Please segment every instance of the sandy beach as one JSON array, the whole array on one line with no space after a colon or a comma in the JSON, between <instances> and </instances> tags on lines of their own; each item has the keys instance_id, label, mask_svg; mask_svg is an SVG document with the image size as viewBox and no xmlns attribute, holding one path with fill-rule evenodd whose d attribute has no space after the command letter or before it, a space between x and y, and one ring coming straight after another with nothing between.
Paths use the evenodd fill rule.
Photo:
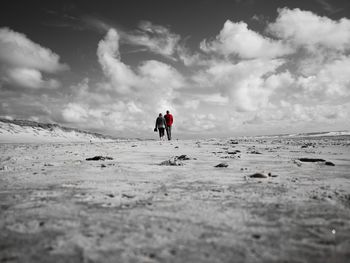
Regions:
<instances>
[{"instance_id":1,"label":"sandy beach","mask_svg":"<svg viewBox=\"0 0 350 263\"><path fill-rule=\"evenodd\" d=\"M289 138L252 138L232 140L217 139L199 140L181 140L168 142L132 140L115 142L93 143L0 144L0 262L348 262L350 255L350 136L334 136L330 137ZM97 156L97 160L85 160Z\"/></svg>"}]
</instances>

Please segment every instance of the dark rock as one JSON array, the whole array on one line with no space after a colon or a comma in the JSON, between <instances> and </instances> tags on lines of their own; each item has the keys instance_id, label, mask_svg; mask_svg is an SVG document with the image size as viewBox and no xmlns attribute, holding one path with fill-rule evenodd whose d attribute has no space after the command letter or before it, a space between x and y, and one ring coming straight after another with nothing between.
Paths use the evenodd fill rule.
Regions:
<instances>
[{"instance_id":1,"label":"dark rock","mask_svg":"<svg viewBox=\"0 0 350 263\"><path fill-rule=\"evenodd\" d=\"M261 237L261 235L257 234L253 234L252 237L256 239L260 239Z\"/></svg>"},{"instance_id":2,"label":"dark rock","mask_svg":"<svg viewBox=\"0 0 350 263\"><path fill-rule=\"evenodd\" d=\"M105 164L101 164L101 168L105 168L107 166Z\"/></svg>"},{"instance_id":3,"label":"dark rock","mask_svg":"<svg viewBox=\"0 0 350 263\"><path fill-rule=\"evenodd\" d=\"M237 150L233 151L227 151L227 154L236 154L242 152L240 150Z\"/></svg>"},{"instance_id":4,"label":"dark rock","mask_svg":"<svg viewBox=\"0 0 350 263\"><path fill-rule=\"evenodd\" d=\"M190 160L190 158L186 155L182 155L174 157L178 160Z\"/></svg>"},{"instance_id":5,"label":"dark rock","mask_svg":"<svg viewBox=\"0 0 350 263\"><path fill-rule=\"evenodd\" d=\"M248 176L251 178L268 178L268 175L261 173L255 173L251 175Z\"/></svg>"},{"instance_id":6,"label":"dark rock","mask_svg":"<svg viewBox=\"0 0 350 263\"><path fill-rule=\"evenodd\" d=\"M114 194L107 194L108 197L113 198L114 196Z\"/></svg>"},{"instance_id":7,"label":"dark rock","mask_svg":"<svg viewBox=\"0 0 350 263\"><path fill-rule=\"evenodd\" d=\"M298 160L302 162L325 162L325 161L324 159L314 158L299 158Z\"/></svg>"},{"instance_id":8,"label":"dark rock","mask_svg":"<svg viewBox=\"0 0 350 263\"><path fill-rule=\"evenodd\" d=\"M112 157L104 156L93 156L95 157L87 158L85 159L88 161L96 161L103 160L101 161L108 160L113 160L113 159Z\"/></svg>"},{"instance_id":9,"label":"dark rock","mask_svg":"<svg viewBox=\"0 0 350 263\"><path fill-rule=\"evenodd\" d=\"M124 198L128 198L131 199L135 197L135 195L126 194L122 194L123 199Z\"/></svg>"},{"instance_id":10,"label":"dark rock","mask_svg":"<svg viewBox=\"0 0 350 263\"><path fill-rule=\"evenodd\" d=\"M220 163L214 167L220 168L224 168L228 167L228 164L226 163Z\"/></svg>"},{"instance_id":11,"label":"dark rock","mask_svg":"<svg viewBox=\"0 0 350 263\"><path fill-rule=\"evenodd\" d=\"M299 161L304 162L321 162L325 164L326 165L331 166L335 166L335 164L329 161L323 160L325 159L313 158L302 158L298 159Z\"/></svg>"},{"instance_id":12,"label":"dark rock","mask_svg":"<svg viewBox=\"0 0 350 263\"><path fill-rule=\"evenodd\" d=\"M249 152L252 154L263 154L259 152L254 150L254 151Z\"/></svg>"}]
</instances>

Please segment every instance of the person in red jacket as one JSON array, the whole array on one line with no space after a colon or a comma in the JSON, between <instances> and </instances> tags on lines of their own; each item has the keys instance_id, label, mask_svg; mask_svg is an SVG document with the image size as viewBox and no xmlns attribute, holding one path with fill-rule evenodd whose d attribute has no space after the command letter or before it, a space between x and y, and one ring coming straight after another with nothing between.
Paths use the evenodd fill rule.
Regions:
<instances>
[{"instance_id":1,"label":"person in red jacket","mask_svg":"<svg viewBox=\"0 0 350 263\"><path fill-rule=\"evenodd\" d=\"M171 130L173 122L173 116L169 113L169 109L168 111L167 109L166 114L164 117L166 121L166 131L168 140L171 140Z\"/></svg>"}]
</instances>

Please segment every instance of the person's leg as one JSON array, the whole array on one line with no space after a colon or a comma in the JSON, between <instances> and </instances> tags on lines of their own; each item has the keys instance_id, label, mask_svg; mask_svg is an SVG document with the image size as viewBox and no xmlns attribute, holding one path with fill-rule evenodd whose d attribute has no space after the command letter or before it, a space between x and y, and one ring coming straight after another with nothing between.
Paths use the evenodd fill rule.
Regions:
<instances>
[{"instance_id":1,"label":"person's leg","mask_svg":"<svg viewBox=\"0 0 350 263\"><path fill-rule=\"evenodd\" d=\"M160 141L162 136L161 128L158 128L159 135Z\"/></svg>"},{"instance_id":2,"label":"person's leg","mask_svg":"<svg viewBox=\"0 0 350 263\"><path fill-rule=\"evenodd\" d=\"M168 140L170 140L170 128L172 127L168 126L167 125L166 130Z\"/></svg>"},{"instance_id":3,"label":"person's leg","mask_svg":"<svg viewBox=\"0 0 350 263\"><path fill-rule=\"evenodd\" d=\"M171 132L172 126L169 126L167 132L168 130L168 140L171 140L172 139L172 135Z\"/></svg>"},{"instance_id":4,"label":"person's leg","mask_svg":"<svg viewBox=\"0 0 350 263\"><path fill-rule=\"evenodd\" d=\"M164 128L159 128L160 134L160 138L161 140L164 136Z\"/></svg>"}]
</instances>

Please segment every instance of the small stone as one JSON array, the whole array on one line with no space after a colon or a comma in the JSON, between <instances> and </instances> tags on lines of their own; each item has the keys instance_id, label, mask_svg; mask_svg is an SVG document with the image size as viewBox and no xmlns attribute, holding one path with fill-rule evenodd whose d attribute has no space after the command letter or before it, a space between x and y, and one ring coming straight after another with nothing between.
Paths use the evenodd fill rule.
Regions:
<instances>
[{"instance_id":1,"label":"small stone","mask_svg":"<svg viewBox=\"0 0 350 263\"><path fill-rule=\"evenodd\" d=\"M314 158L299 158L298 160L302 162L325 162L325 161L324 159Z\"/></svg>"},{"instance_id":2,"label":"small stone","mask_svg":"<svg viewBox=\"0 0 350 263\"><path fill-rule=\"evenodd\" d=\"M135 197L135 195L126 194L122 194L122 197L130 199Z\"/></svg>"},{"instance_id":3,"label":"small stone","mask_svg":"<svg viewBox=\"0 0 350 263\"><path fill-rule=\"evenodd\" d=\"M260 239L261 237L261 235L257 234L253 234L252 237L256 239Z\"/></svg>"},{"instance_id":4,"label":"small stone","mask_svg":"<svg viewBox=\"0 0 350 263\"><path fill-rule=\"evenodd\" d=\"M113 159L112 157L104 156L93 156L95 157L87 158L85 159L88 161L94 161L103 160L101 161L108 160L113 160Z\"/></svg>"},{"instance_id":5,"label":"small stone","mask_svg":"<svg viewBox=\"0 0 350 263\"><path fill-rule=\"evenodd\" d=\"M190 158L186 155L179 155L181 156L176 156L175 159L178 160L190 160Z\"/></svg>"},{"instance_id":6,"label":"small stone","mask_svg":"<svg viewBox=\"0 0 350 263\"><path fill-rule=\"evenodd\" d=\"M251 178L268 178L268 175L261 173L255 173L249 176Z\"/></svg>"},{"instance_id":7,"label":"small stone","mask_svg":"<svg viewBox=\"0 0 350 263\"><path fill-rule=\"evenodd\" d=\"M257 151L252 151L249 153L254 154L263 154Z\"/></svg>"},{"instance_id":8,"label":"small stone","mask_svg":"<svg viewBox=\"0 0 350 263\"><path fill-rule=\"evenodd\" d=\"M331 166L335 166L335 164L329 161L327 161L326 160L325 165Z\"/></svg>"},{"instance_id":9,"label":"small stone","mask_svg":"<svg viewBox=\"0 0 350 263\"><path fill-rule=\"evenodd\" d=\"M114 194L107 194L108 197L113 198L114 196Z\"/></svg>"},{"instance_id":10,"label":"small stone","mask_svg":"<svg viewBox=\"0 0 350 263\"><path fill-rule=\"evenodd\" d=\"M228 167L228 164L226 163L220 163L214 167L220 168L224 168Z\"/></svg>"},{"instance_id":11,"label":"small stone","mask_svg":"<svg viewBox=\"0 0 350 263\"><path fill-rule=\"evenodd\" d=\"M105 168L107 166L105 164L101 164L101 168Z\"/></svg>"}]
</instances>

